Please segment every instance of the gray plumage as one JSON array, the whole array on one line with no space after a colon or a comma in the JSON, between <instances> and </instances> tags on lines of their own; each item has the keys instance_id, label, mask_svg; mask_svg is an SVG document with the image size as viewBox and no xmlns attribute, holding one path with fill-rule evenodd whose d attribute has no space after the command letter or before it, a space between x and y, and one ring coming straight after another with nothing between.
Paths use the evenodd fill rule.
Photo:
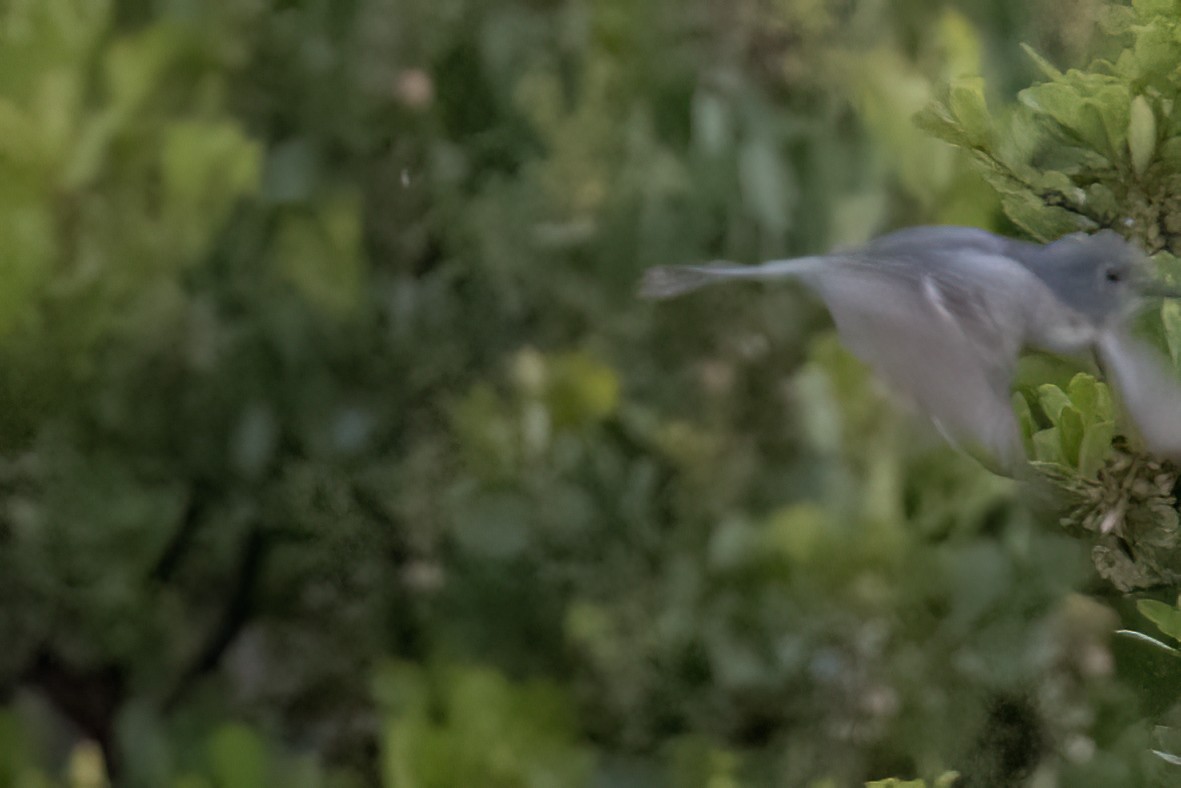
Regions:
<instances>
[{"instance_id":1,"label":"gray plumage","mask_svg":"<svg viewBox=\"0 0 1181 788\"><path fill-rule=\"evenodd\" d=\"M1159 355L1127 331L1128 319L1150 289L1144 254L1115 233L1074 234L1045 245L1005 238L973 227L916 227L886 235L857 250L746 266L725 263L658 267L647 270L639 292L647 298L671 298L722 281L796 278L825 301L844 344L891 387L912 399L954 445L985 450L1001 466L1012 471L1025 458L1010 401L1010 389L1018 357L1028 347L1065 355L1094 350L1151 452L1181 460L1181 384Z\"/></svg>"}]
</instances>

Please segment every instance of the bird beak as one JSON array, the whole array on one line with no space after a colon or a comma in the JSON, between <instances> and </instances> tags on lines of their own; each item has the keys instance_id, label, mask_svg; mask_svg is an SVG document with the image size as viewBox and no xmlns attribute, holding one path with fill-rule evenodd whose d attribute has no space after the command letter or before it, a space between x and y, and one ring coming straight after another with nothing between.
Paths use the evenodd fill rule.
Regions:
<instances>
[{"instance_id":1,"label":"bird beak","mask_svg":"<svg viewBox=\"0 0 1181 788\"><path fill-rule=\"evenodd\" d=\"M1146 298L1181 298L1181 287L1167 284L1159 280L1148 277L1142 277L1135 284L1135 291L1140 295Z\"/></svg>"}]
</instances>

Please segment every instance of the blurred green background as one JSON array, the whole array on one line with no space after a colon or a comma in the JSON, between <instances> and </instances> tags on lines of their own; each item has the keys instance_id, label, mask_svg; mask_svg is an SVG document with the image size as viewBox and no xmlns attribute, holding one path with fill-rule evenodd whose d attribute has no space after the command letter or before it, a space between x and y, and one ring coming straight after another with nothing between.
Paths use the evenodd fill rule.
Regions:
<instances>
[{"instance_id":1,"label":"blurred green background","mask_svg":"<svg viewBox=\"0 0 1181 788\"><path fill-rule=\"evenodd\" d=\"M1089 546L1060 527L1054 502L1035 501L922 432L837 344L823 308L794 287L721 289L657 307L635 300L634 284L646 265L724 257L745 261L830 250L906 224L954 221L1016 234L1025 226L965 153L927 134L912 118L960 77L983 75L990 104L1005 108L1042 73L1021 42L1064 70L1120 49L1099 29L1107 4L1084 0L0 0L0 786L282 786L704 788L855 785L894 777L965 786L1125 786L1180 779L1181 771L1155 756L1181 682L1171 654L1111 639L1117 626L1148 626L1091 566Z\"/></svg>"}]
</instances>

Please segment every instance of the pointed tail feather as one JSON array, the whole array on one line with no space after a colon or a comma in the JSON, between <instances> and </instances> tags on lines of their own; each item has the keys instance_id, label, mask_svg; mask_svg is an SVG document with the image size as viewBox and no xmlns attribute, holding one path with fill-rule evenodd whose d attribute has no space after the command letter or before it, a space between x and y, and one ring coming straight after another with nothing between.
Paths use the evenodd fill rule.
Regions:
<instances>
[{"instance_id":1,"label":"pointed tail feather","mask_svg":"<svg viewBox=\"0 0 1181 788\"><path fill-rule=\"evenodd\" d=\"M797 275L811 269L820 258L800 258L774 261L755 266L740 265L722 262L699 265L667 266L656 266L645 271L639 287L639 295L644 298L657 300L676 297L719 282L736 279L763 280Z\"/></svg>"}]
</instances>

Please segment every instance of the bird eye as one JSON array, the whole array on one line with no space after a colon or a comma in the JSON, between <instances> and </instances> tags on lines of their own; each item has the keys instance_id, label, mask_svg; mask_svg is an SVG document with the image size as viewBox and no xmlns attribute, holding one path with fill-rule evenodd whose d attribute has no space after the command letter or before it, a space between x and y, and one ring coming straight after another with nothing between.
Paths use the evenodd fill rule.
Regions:
<instances>
[{"instance_id":1,"label":"bird eye","mask_svg":"<svg viewBox=\"0 0 1181 788\"><path fill-rule=\"evenodd\" d=\"M1118 269L1111 268L1106 270L1105 277L1108 282L1117 283L1121 281L1122 275Z\"/></svg>"}]
</instances>

